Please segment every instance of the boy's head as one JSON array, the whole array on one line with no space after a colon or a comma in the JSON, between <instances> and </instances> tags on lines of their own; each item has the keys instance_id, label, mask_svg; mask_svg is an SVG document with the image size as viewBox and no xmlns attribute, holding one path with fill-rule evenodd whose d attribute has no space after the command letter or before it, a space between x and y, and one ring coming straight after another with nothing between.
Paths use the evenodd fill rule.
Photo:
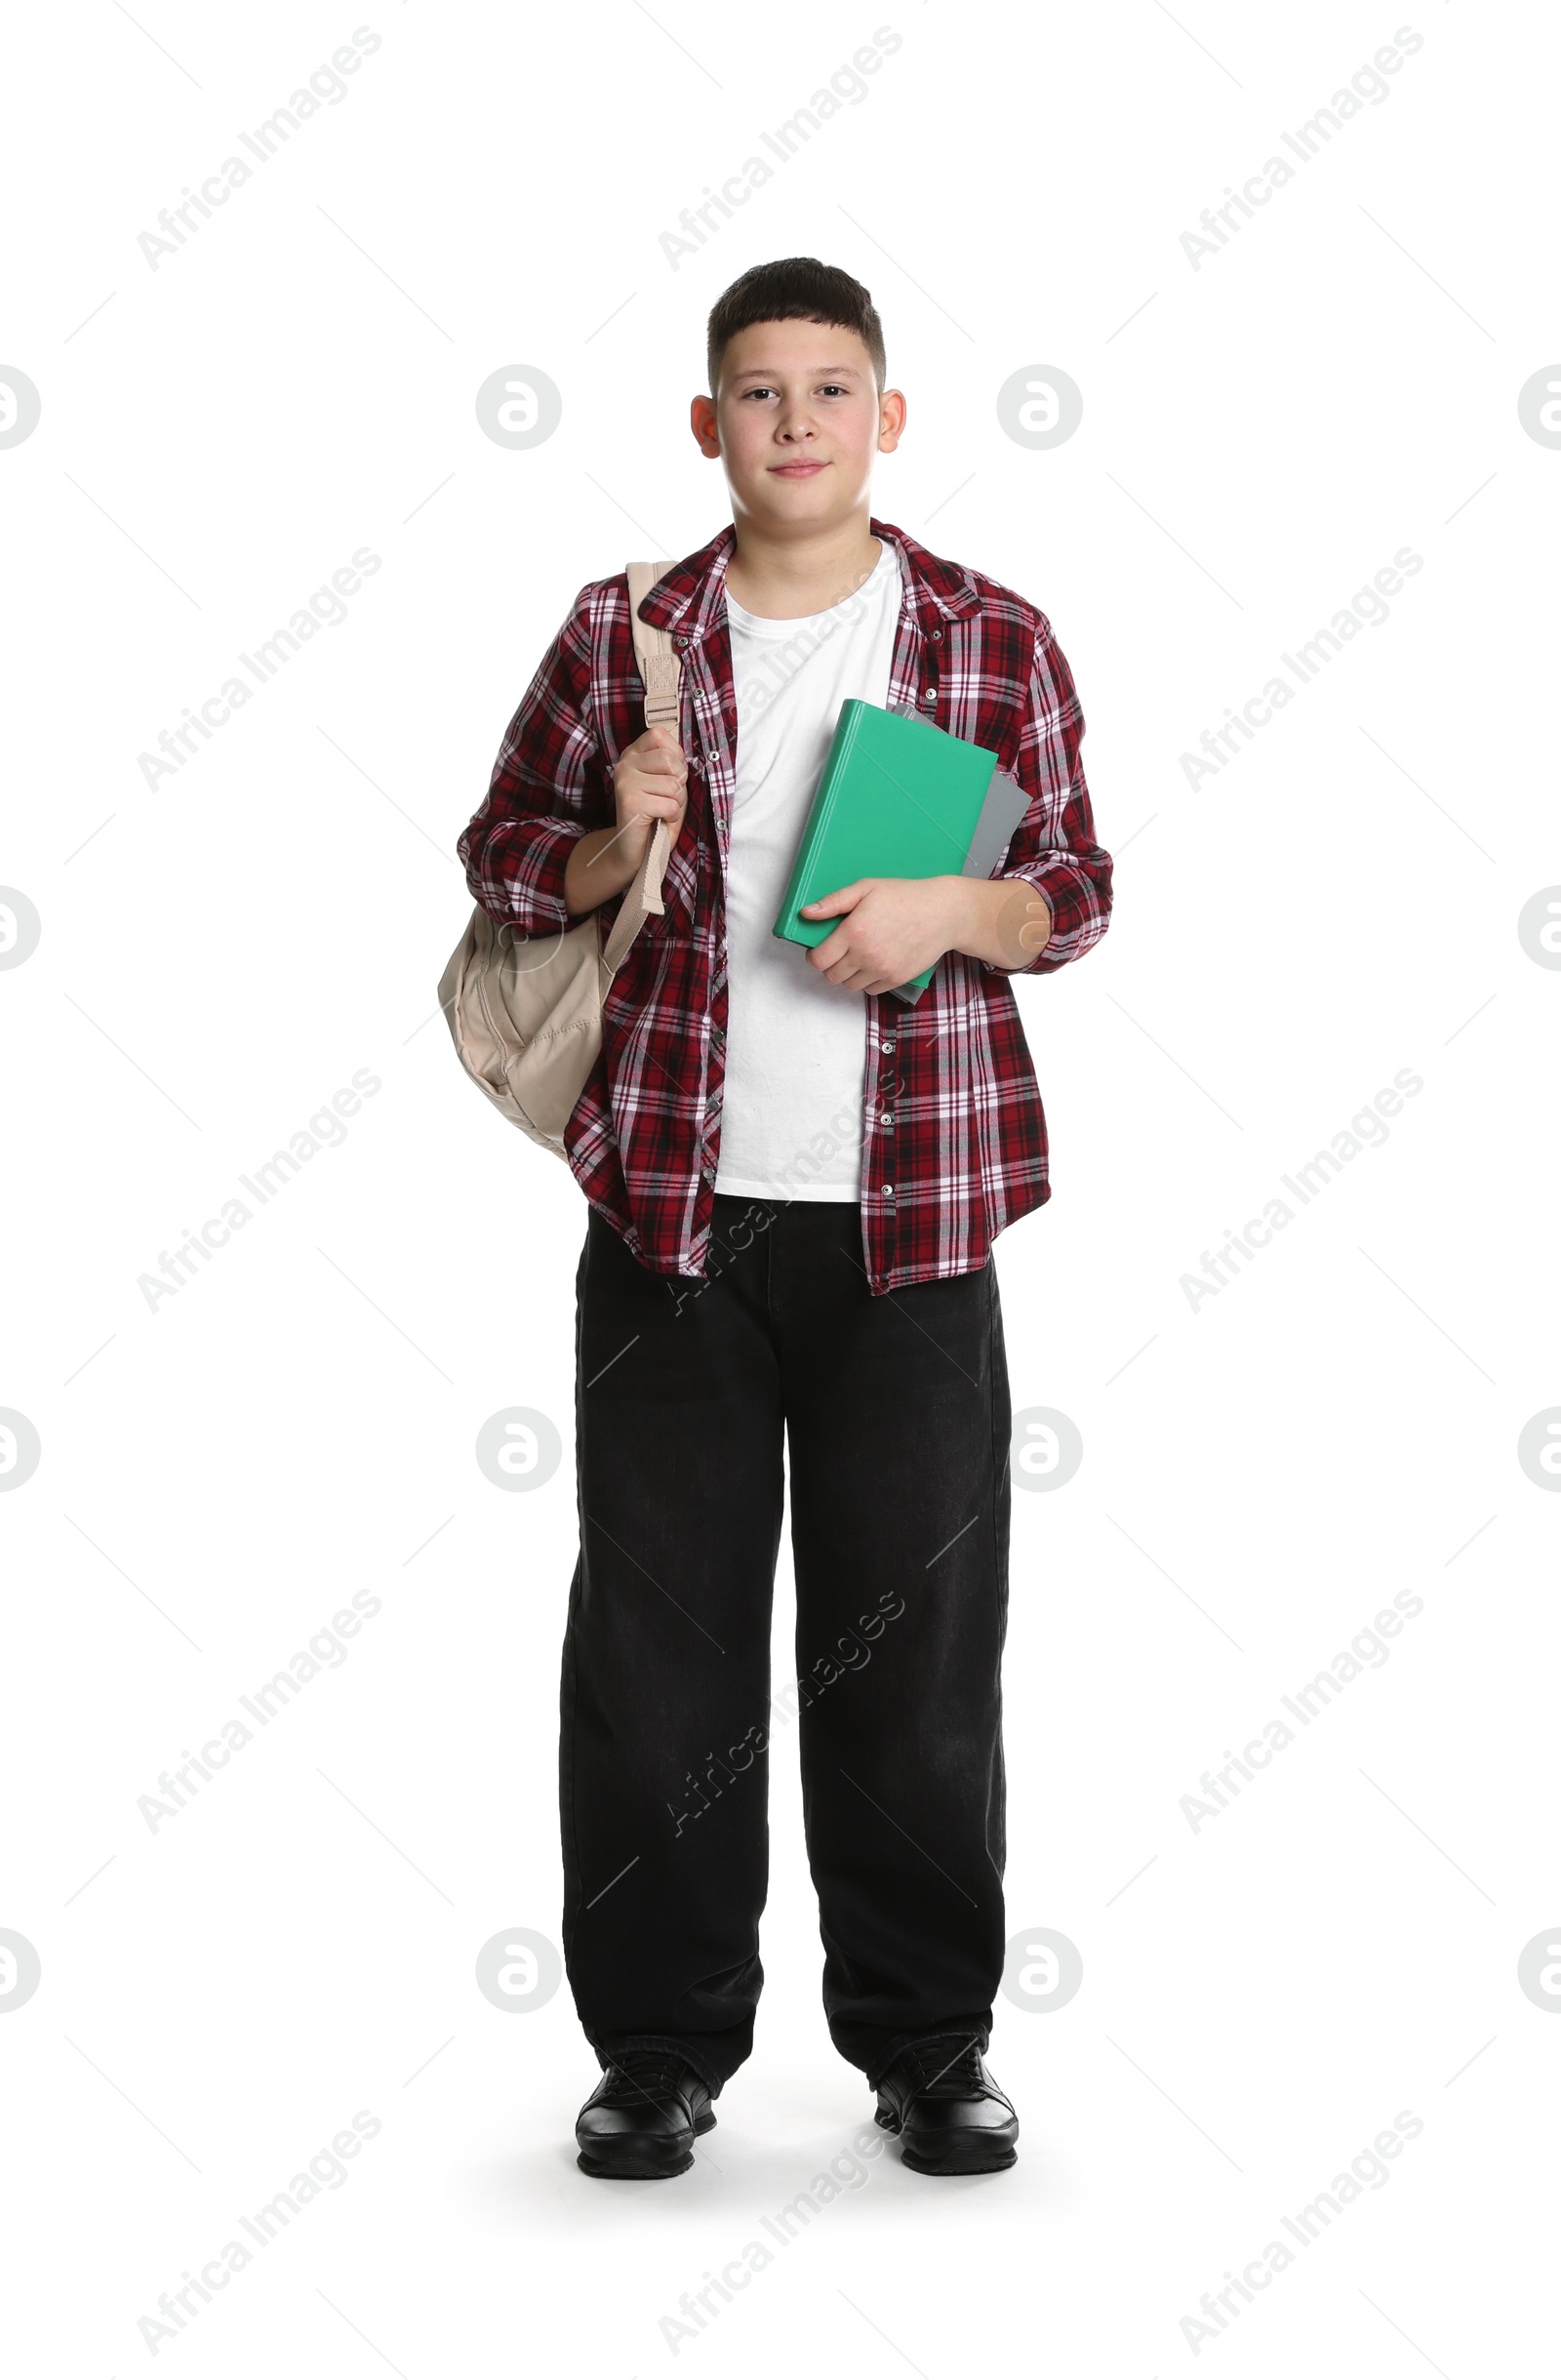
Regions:
<instances>
[{"instance_id":1,"label":"boy's head","mask_svg":"<svg viewBox=\"0 0 1561 2380\"><path fill-rule=\"evenodd\" d=\"M707 329L707 364L710 399L719 400L722 366L729 342L742 332L770 322L802 321L853 331L870 358L877 393L882 394L887 372L882 324L867 289L844 271L812 258L794 258L752 266L723 293L710 312Z\"/></svg>"},{"instance_id":2,"label":"boy's head","mask_svg":"<svg viewBox=\"0 0 1561 2380\"><path fill-rule=\"evenodd\" d=\"M693 399L690 421L703 455L724 462L735 516L777 533L813 533L844 519L866 504L873 454L894 451L906 412L901 393L885 388L885 352L881 322L866 289L846 272L807 257L753 266L720 296L709 317L707 343L710 394Z\"/></svg>"}]
</instances>

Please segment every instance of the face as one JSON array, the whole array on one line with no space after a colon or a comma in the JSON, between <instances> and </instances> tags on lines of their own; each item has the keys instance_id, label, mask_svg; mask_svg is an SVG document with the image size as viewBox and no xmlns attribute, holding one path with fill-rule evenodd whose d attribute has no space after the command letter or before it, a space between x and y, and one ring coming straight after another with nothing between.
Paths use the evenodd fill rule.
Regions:
<instances>
[{"instance_id":1,"label":"face","mask_svg":"<svg viewBox=\"0 0 1561 2380\"><path fill-rule=\"evenodd\" d=\"M861 336L847 329L798 320L756 324L733 337L726 347L715 396L693 399L691 424L703 455L723 461L735 515L773 535L811 534L844 521L867 503L873 455L895 451L903 427L906 404L900 391L877 392L871 360Z\"/></svg>"}]
</instances>

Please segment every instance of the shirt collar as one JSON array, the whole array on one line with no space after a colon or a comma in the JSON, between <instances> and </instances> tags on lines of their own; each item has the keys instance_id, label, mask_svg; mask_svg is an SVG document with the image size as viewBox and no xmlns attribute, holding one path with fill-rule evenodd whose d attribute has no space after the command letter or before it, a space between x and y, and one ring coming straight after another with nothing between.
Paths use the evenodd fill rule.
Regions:
<instances>
[{"instance_id":1,"label":"shirt collar","mask_svg":"<svg viewBox=\"0 0 1561 2380\"><path fill-rule=\"evenodd\" d=\"M641 607L641 619L691 643L699 642L723 616L726 570L736 544L735 528L729 524L703 547L682 560L660 578ZM938 618L961 619L981 610L981 599L971 576L959 566L937 557L898 527L870 518L871 534L897 546L914 609L924 625L936 625Z\"/></svg>"}]
</instances>

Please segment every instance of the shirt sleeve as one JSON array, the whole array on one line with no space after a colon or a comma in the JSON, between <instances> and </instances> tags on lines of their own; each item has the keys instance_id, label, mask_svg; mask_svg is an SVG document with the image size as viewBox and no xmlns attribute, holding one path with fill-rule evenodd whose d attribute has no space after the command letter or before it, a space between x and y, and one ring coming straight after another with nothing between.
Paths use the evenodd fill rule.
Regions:
<instances>
[{"instance_id":1,"label":"shirt sleeve","mask_svg":"<svg viewBox=\"0 0 1561 2380\"><path fill-rule=\"evenodd\" d=\"M1111 908L1112 861L1096 842L1091 804L1079 751L1085 724L1071 672L1048 622L1042 619L1036 633L1020 744L1012 773L1031 803L1014 835L997 881L1024 880L1046 898L1053 916L1051 936L1039 953L1022 967L1010 969L988 959L980 962L993 973L1037 975L1052 972L1088 951L1105 932Z\"/></svg>"},{"instance_id":2,"label":"shirt sleeve","mask_svg":"<svg viewBox=\"0 0 1561 2380\"><path fill-rule=\"evenodd\" d=\"M527 937L556 934L573 924L564 897L564 875L574 845L591 827L610 822L615 813L589 706L590 655L586 589L582 589L541 662L506 730L486 797L456 845L472 897L491 916Z\"/></svg>"}]
</instances>

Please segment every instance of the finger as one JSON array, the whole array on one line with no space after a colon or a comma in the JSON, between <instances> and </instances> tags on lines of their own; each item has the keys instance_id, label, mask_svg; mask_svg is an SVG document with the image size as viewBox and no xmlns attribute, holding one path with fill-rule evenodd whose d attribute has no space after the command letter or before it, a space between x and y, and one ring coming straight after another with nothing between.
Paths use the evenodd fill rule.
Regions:
<instances>
[{"instance_id":1,"label":"finger","mask_svg":"<svg viewBox=\"0 0 1561 2380\"><path fill-rule=\"evenodd\" d=\"M660 814L662 803L670 797L661 787L648 782L630 780L625 783L620 781L617 788L617 805L620 821L625 823L639 816Z\"/></svg>"},{"instance_id":2,"label":"finger","mask_svg":"<svg viewBox=\"0 0 1561 2380\"><path fill-rule=\"evenodd\" d=\"M627 823L628 830L647 840L659 824L665 828L670 838L675 838L681 831L681 814L672 814L653 809L645 809L636 813Z\"/></svg>"},{"instance_id":3,"label":"finger","mask_svg":"<svg viewBox=\"0 0 1561 2380\"><path fill-rule=\"evenodd\" d=\"M677 741L664 730L656 729L647 731L624 747L619 757L618 766L646 769L684 764L685 756Z\"/></svg>"},{"instance_id":4,"label":"finger","mask_svg":"<svg viewBox=\"0 0 1561 2380\"><path fill-rule=\"evenodd\" d=\"M635 799L653 799L681 798L687 782L686 771L655 771L642 768L620 767L614 780L616 788L621 793Z\"/></svg>"},{"instance_id":5,"label":"finger","mask_svg":"<svg viewBox=\"0 0 1561 2380\"><path fill-rule=\"evenodd\" d=\"M803 906L802 913L834 914L854 907L867 887L860 880L837 889Z\"/></svg>"},{"instance_id":6,"label":"finger","mask_svg":"<svg viewBox=\"0 0 1561 2380\"><path fill-rule=\"evenodd\" d=\"M831 962L824 965L821 971L831 984L848 988L853 988L853 979L861 971L861 963L854 953L847 949Z\"/></svg>"}]
</instances>

